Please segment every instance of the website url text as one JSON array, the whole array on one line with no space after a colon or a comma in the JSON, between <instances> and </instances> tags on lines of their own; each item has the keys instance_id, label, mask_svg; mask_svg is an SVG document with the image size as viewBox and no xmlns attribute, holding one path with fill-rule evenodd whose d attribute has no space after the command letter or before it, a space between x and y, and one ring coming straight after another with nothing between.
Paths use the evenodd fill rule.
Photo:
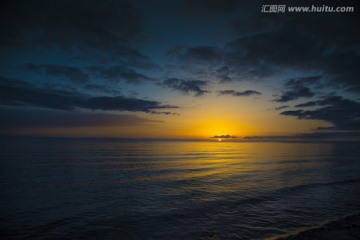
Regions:
<instances>
[{"instance_id":1,"label":"website url text","mask_svg":"<svg viewBox=\"0 0 360 240\"><path fill-rule=\"evenodd\" d=\"M287 12L302 13L323 13L321 12L335 13L354 12L354 9L355 10L353 6L347 6L337 7L322 5L323 6L318 6L312 5L311 7L309 6L295 6L277 5L262 5L262 7L261 12L266 13L283 13Z\"/></svg>"}]
</instances>

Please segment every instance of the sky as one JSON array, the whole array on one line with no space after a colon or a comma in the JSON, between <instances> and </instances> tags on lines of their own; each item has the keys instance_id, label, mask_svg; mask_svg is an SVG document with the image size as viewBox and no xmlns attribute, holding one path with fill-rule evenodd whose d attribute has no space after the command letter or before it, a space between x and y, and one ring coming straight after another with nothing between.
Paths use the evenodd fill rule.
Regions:
<instances>
[{"instance_id":1,"label":"sky","mask_svg":"<svg viewBox=\"0 0 360 240\"><path fill-rule=\"evenodd\" d=\"M260 140L301 139L335 139L339 140L360 139L360 32L358 26L360 15L357 1L344 0L340 1L276 0L253 1L231 0L134 0L130 1L96 0L2 0L0 4L0 135L33 136L83 137L205 139L214 138ZM294 6L351 6L356 9L353 13L271 13L261 12L263 5Z\"/></svg>"}]
</instances>

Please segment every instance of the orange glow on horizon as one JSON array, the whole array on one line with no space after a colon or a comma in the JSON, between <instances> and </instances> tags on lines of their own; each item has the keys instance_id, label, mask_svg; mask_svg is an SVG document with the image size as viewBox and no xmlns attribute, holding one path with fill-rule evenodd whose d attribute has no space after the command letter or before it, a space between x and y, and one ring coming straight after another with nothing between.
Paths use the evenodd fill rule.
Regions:
<instances>
[{"instance_id":1,"label":"orange glow on horizon","mask_svg":"<svg viewBox=\"0 0 360 240\"><path fill-rule=\"evenodd\" d=\"M209 121L199 122L195 125L194 125L187 129L184 135L191 137L204 138L210 138L216 136L228 135L233 136L239 137L252 134L255 132L248 128L236 122L227 121L223 120L211 120ZM222 140L222 138L218 138L218 142Z\"/></svg>"}]
</instances>

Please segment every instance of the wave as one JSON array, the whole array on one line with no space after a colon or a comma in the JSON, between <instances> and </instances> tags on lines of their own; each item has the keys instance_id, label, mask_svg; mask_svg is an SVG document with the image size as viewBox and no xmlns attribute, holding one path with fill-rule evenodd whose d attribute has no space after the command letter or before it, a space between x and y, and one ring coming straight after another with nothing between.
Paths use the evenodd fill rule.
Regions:
<instances>
[{"instance_id":1,"label":"wave","mask_svg":"<svg viewBox=\"0 0 360 240\"><path fill-rule=\"evenodd\" d=\"M269 191L261 192L257 192L259 193L254 195L256 196L251 196L240 199L236 198L231 200L229 199L225 200L227 205L228 206L232 204L234 205L247 204L254 204L270 200L275 200L281 196L282 197L287 194L291 192L297 191L310 188L314 188L324 186L344 185L347 184L360 183L360 178L355 178L357 179L352 179L342 180L330 182L316 183L312 183L300 185L285 187ZM211 207L211 208L216 207L213 205L224 205L225 203L225 202L219 201L215 201Z\"/></svg>"},{"instance_id":2,"label":"wave","mask_svg":"<svg viewBox=\"0 0 360 240\"><path fill-rule=\"evenodd\" d=\"M355 183L360 182L360 178L355 178L356 179L337 180L339 181L325 182L312 183L300 185L285 187L274 191L293 191L300 190L306 188L318 187L325 186L343 185L344 184Z\"/></svg>"},{"instance_id":3,"label":"wave","mask_svg":"<svg viewBox=\"0 0 360 240\"><path fill-rule=\"evenodd\" d=\"M213 201L210 200L196 206L186 207L179 209L170 213L159 216L167 221L172 221L176 219L197 218L207 218L208 216L227 213L230 209L233 215L235 210L245 215L245 211L249 214L254 211L254 207L261 211L261 205L265 202L272 201L270 202L276 201L281 198L282 199L287 196L294 196L294 192L309 188L314 188L324 186L330 186L337 185L358 183L360 182L360 178L356 179L352 179L322 183L313 183L276 189L272 191L260 192L251 195L239 197L239 195L235 196L231 193L224 195L222 199L217 199ZM262 218L260 212L258 212L259 216L252 216L252 219L256 221L265 221L267 220ZM304 209L298 211L294 209L288 211L296 215L300 213L304 213ZM250 218L246 220L251 224L247 227L252 228ZM248 211L248 207L252 209L251 211ZM242 206L240 210L238 206Z\"/></svg>"},{"instance_id":4,"label":"wave","mask_svg":"<svg viewBox=\"0 0 360 240\"><path fill-rule=\"evenodd\" d=\"M276 238L276 240L304 240L308 239L317 240L319 239L334 240L344 239L349 240L358 240L360 235L360 212L355 214L349 215L326 223L318 227L301 230L293 234Z\"/></svg>"}]
</instances>

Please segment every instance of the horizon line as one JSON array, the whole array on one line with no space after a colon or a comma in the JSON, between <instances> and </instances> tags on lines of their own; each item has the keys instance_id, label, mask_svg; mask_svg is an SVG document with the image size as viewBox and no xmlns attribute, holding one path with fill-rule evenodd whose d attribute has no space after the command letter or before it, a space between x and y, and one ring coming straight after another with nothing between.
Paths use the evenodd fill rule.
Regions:
<instances>
[{"instance_id":1,"label":"horizon line","mask_svg":"<svg viewBox=\"0 0 360 240\"><path fill-rule=\"evenodd\" d=\"M121 141L191 141L218 142L218 139L223 140L220 142L244 142L242 143L251 142L309 142L360 142L360 139L351 138L327 137L315 137L290 135L268 136L249 136L232 138L216 138L212 137L204 138L199 137L177 138L154 138L142 137L144 138L136 137L92 137L70 136L57 136L35 135L1 135L0 133L0 138L12 138L51 139L56 139L79 140L98 140Z\"/></svg>"}]
</instances>

